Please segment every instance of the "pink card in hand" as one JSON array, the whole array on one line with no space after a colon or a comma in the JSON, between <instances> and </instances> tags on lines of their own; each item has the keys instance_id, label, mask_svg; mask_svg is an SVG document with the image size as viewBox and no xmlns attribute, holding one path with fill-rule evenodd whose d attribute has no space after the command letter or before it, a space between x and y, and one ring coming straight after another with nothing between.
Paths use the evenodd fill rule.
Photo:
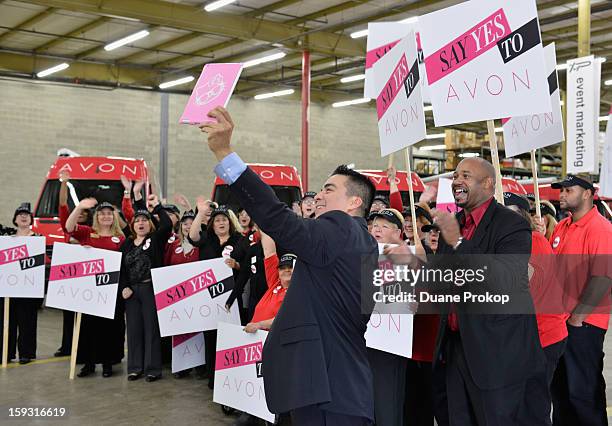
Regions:
<instances>
[{"instance_id":1,"label":"pink card in hand","mask_svg":"<svg viewBox=\"0 0 612 426\"><path fill-rule=\"evenodd\" d=\"M241 73L243 63L213 63L211 64L206 64L194 88L179 122L183 124L198 124L215 121L206 116L210 111L216 107L221 106L226 107Z\"/></svg>"}]
</instances>

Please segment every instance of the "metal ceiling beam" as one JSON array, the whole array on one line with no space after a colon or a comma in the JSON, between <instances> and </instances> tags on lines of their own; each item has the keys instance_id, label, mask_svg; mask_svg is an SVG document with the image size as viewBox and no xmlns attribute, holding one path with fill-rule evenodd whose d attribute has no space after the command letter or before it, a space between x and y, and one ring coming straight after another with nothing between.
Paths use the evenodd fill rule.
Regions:
<instances>
[{"instance_id":1,"label":"metal ceiling beam","mask_svg":"<svg viewBox=\"0 0 612 426\"><path fill-rule=\"evenodd\" d=\"M250 17L257 17L276 10L293 5L293 4L301 2L303 0L281 0L276 2L275 2L266 6L253 10L243 14L243 16Z\"/></svg>"},{"instance_id":2,"label":"metal ceiling beam","mask_svg":"<svg viewBox=\"0 0 612 426\"><path fill-rule=\"evenodd\" d=\"M61 37L56 38L45 43L33 49L36 52L43 52L48 50L64 42L69 38L78 36L97 27L111 20L109 17L102 17L88 23L70 32L65 34Z\"/></svg>"},{"instance_id":3,"label":"metal ceiling beam","mask_svg":"<svg viewBox=\"0 0 612 426\"><path fill-rule=\"evenodd\" d=\"M285 24L292 25L298 25L306 22L315 20L322 17L341 12L348 9L368 3L368 2L372 0L350 0L337 5L333 6L308 14L301 17L289 20L284 22Z\"/></svg>"},{"instance_id":4,"label":"metal ceiling beam","mask_svg":"<svg viewBox=\"0 0 612 426\"><path fill-rule=\"evenodd\" d=\"M571 19L577 18L579 10L575 9L564 13L559 14L546 18L540 20L540 25L545 25ZM612 10L612 2L604 2L591 7L591 15L598 13L607 11Z\"/></svg>"},{"instance_id":5,"label":"metal ceiling beam","mask_svg":"<svg viewBox=\"0 0 612 426\"><path fill-rule=\"evenodd\" d=\"M55 8L51 7L35 15L34 16L23 21L10 30L0 34L0 43L5 40L8 36L12 34L17 30L26 27L31 26L36 24L58 10Z\"/></svg>"},{"instance_id":6,"label":"metal ceiling beam","mask_svg":"<svg viewBox=\"0 0 612 426\"><path fill-rule=\"evenodd\" d=\"M145 56L152 53L151 51L157 51L166 50L174 47L180 44L188 42L194 40L202 35L199 33L188 33L183 35L165 42L156 45L152 47L142 51L134 53L118 59L120 63L132 62Z\"/></svg>"},{"instance_id":7,"label":"metal ceiling beam","mask_svg":"<svg viewBox=\"0 0 612 426\"><path fill-rule=\"evenodd\" d=\"M284 22L284 24L291 25L297 25L304 22L322 17L333 13L337 13L350 7L354 7L356 3L361 4L365 4L371 0L364 0L360 1L356 0L352 0L347 2L315 12L305 16ZM228 41L199 50L191 52L190 55L205 55L221 49L237 45L243 42L239 39L233 39ZM154 65L160 68L169 68L190 58L187 56L179 56L169 60L160 62ZM268 11L269 8L282 2L278 2L249 13L254 14L264 9ZM253 56L262 51L268 50L270 47L252 52ZM239 58L248 57L247 55L238 54ZM199 64L196 68L200 69L203 64ZM222 59L218 59L217 62Z\"/></svg>"},{"instance_id":8,"label":"metal ceiling beam","mask_svg":"<svg viewBox=\"0 0 612 426\"><path fill-rule=\"evenodd\" d=\"M553 1L547 2L543 4L538 4L537 7L538 11L543 11L554 7L563 6L561 5L576 3L568 0L557 0Z\"/></svg>"},{"instance_id":9,"label":"metal ceiling beam","mask_svg":"<svg viewBox=\"0 0 612 426\"><path fill-rule=\"evenodd\" d=\"M163 1L149 0L106 0L102 2L98 0L21 0L26 3L44 5L77 12L103 15L122 16L139 20L145 24L170 27L197 32L216 34L244 40L258 40L271 43L281 42L288 48L300 50L304 47L298 43L302 40L302 30L291 25L260 19L225 13L208 13L197 7ZM310 34L308 38L308 47L313 52L343 56L363 56L366 43L362 40L354 40L349 37L322 31L314 34Z\"/></svg>"},{"instance_id":10,"label":"metal ceiling beam","mask_svg":"<svg viewBox=\"0 0 612 426\"><path fill-rule=\"evenodd\" d=\"M70 67L54 75L58 77L74 80L85 81L94 83L99 82L113 83L119 86L134 84L145 81L151 81L156 75L155 71L141 68L82 62L72 62ZM57 59L34 56L22 55L4 52L0 52L0 69L20 73L32 75L42 70L58 64Z\"/></svg>"},{"instance_id":11,"label":"metal ceiling beam","mask_svg":"<svg viewBox=\"0 0 612 426\"><path fill-rule=\"evenodd\" d=\"M577 34L578 29L577 27L577 23L569 25L549 30L542 30L542 35L544 40L551 38L560 37L564 37ZM606 18L591 21L592 27L597 27L603 25L610 25L610 19Z\"/></svg>"},{"instance_id":12,"label":"metal ceiling beam","mask_svg":"<svg viewBox=\"0 0 612 426\"><path fill-rule=\"evenodd\" d=\"M285 7L289 6L302 0L281 0L264 7L248 12L243 16L251 17L255 17L263 15L268 12ZM194 39L200 36L200 33L191 33L163 43L162 43L150 48L149 50L163 50L171 48L177 45ZM119 59L120 62L126 62L133 61L149 54L151 52L143 51ZM190 57L195 56L204 56L215 51L209 50L214 47L212 46L202 49L197 50L189 54ZM241 43L242 39L232 39L229 45L227 41L216 45L218 47L214 50L218 50ZM179 62L180 56L167 61L163 61L159 63L160 67L165 68ZM188 59L186 57L180 60Z\"/></svg>"},{"instance_id":13,"label":"metal ceiling beam","mask_svg":"<svg viewBox=\"0 0 612 426\"><path fill-rule=\"evenodd\" d=\"M104 46L109 43L100 43L100 45L90 48L75 55L75 60L79 60L90 57L95 54L104 50ZM138 31L145 30L145 29L151 32L155 30L158 26L150 26L152 27L142 28ZM117 38L120 39L129 35L137 32L137 31L133 31L125 36Z\"/></svg>"}]
</instances>

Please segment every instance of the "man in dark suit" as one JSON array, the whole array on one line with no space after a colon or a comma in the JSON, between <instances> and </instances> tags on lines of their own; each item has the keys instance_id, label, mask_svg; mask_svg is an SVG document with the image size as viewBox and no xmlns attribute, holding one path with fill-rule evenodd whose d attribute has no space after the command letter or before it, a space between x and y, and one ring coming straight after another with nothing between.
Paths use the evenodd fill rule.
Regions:
<instances>
[{"instance_id":1,"label":"man in dark suit","mask_svg":"<svg viewBox=\"0 0 612 426\"><path fill-rule=\"evenodd\" d=\"M303 219L294 214L254 172L247 168L230 146L233 124L229 114L224 108L217 108L208 114L218 122L200 126L208 135L208 145L220 162L215 169L216 174L230 185L230 189L257 224L281 246L297 255L298 259L293 272L292 282L267 338L263 353L263 372L268 408L274 413L291 412L293 425L367 425L373 420L373 385L364 336L370 312L363 313L361 296L363 265L371 265L369 278L376 265L378 251L376 242L368 232L364 217L371 204L376 188L364 176L342 165L326 181L323 188L315 197L315 219Z\"/></svg>"},{"instance_id":2,"label":"man in dark suit","mask_svg":"<svg viewBox=\"0 0 612 426\"><path fill-rule=\"evenodd\" d=\"M462 160L454 173L452 186L456 204L464 209L456 215L443 211L434 212L434 219L442 234L437 254L440 258L429 259L428 268L456 267L466 269L485 268L485 282L477 284L452 285L450 293L461 295L461 302L443 306L447 309L441 316L433 368L445 368L450 425L519 425L517 415L525 399L524 389L527 379L537 376L543 365L543 353L538 339L537 328L531 297L528 290L528 262L531 249L531 231L529 225L521 216L499 204L493 199L496 176L491 163L479 158ZM486 292L494 294L510 293L510 306L492 305L465 302L464 292ZM535 415L527 423L534 426L547 424L544 418ZM400 254L401 247L394 251Z\"/></svg>"}]
</instances>

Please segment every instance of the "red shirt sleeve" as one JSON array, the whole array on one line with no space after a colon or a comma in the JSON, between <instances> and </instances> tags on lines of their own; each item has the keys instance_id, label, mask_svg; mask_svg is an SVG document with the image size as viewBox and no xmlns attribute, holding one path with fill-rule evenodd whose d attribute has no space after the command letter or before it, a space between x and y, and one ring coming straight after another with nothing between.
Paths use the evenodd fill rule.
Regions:
<instances>
[{"instance_id":1,"label":"red shirt sleeve","mask_svg":"<svg viewBox=\"0 0 612 426\"><path fill-rule=\"evenodd\" d=\"M279 260L277 255L274 254L264 259L264 263L266 279L269 288L277 286L280 282L278 270L278 266Z\"/></svg>"},{"instance_id":2,"label":"red shirt sleeve","mask_svg":"<svg viewBox=\"0 0 612 426\"><path fill-rule=\"evenodd\" d=\"M69 235L79 241L79 243L84 244L90 239L90 236L92 232L93 232L91 227L84 225L76 225L76 226L75 230Z\"/></svg>"},{"instance_id":3,"label":"red shirt sleeve","mask_svg":"<svg viewBox=\"0 0 612 426\"><path fill-rule=\"evenodd\" d=\"M398 190L397 192L391 192L389 197L390 207L397 210L401 213L403 210L403 203L401 198L401 194Z\"/></svg>"},{"instance_id":4,"label":"red shirt sleeve","mask_svg":"<svg viewBox=\"0 0 612 426\"><path fill-rule=\"evenodd\" d=\"M70 214L70 211L68 205L61 205L60 203L59 208L59 216L61 227L64 232L68 232L66 230L66 223L68 218Z\"/></svg>"},{"instance_id":5,"label":"red shirt sleeve","mask_svg":"<svg viewBox=\"0 0 612 426\"><path fill-rule=\"evenodd\" d=\"M131 223L132 220L134 216L134 211L131 200L129 197L123 197L122 200L122 210L126 220L128 224Z\"/></svg>"}]
</instances>

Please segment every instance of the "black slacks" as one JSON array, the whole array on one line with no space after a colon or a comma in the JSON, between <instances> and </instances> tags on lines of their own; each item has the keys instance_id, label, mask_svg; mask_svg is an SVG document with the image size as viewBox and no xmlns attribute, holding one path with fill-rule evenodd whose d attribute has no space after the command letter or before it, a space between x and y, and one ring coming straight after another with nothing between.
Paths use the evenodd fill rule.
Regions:
<instances>
[{"instance_id":1,"label":"black slacks","mask_svg":"<svg viewBox=\"0 0 612 426\"><path fill-rule=\"evenodd\" d=\"M373 375L374 393L375 421L377 426L397 426L403 424L403 418L404 410L403 403L405 394L406 382L406 368L408 359L397 355L374 349L368 348L367 350L368 358Z\"/></svg>"},{"instance_id":2,"label":"black slacks","mask_svg":"<svg viewBox=\"0 0 612 426\"><path fill-rule=\"evenodd\" d=\"M603 346L606 330L584 323L582 327L574 327L568 324L568 334L567 345L555 372L551 389L553 405L553 425L558 426L586 425L590 426L607 425L606 402L606 386L603 374L603 361L604 357Z\"/></svg>"},{"instance_id":3,"label":"black slacks","mask_svg":"<svg viewBox=\"0 0 612 426\"><path fill-rule=\"evenodd\" d=\"M518 414L524 401L525 388L526 382L521 382L496 389L481 390L472 379L465 357L461 339L458 332L450 332L447 341L447 350L446 381L448 398L449 418L451 426L505 426L516 425L518 421ZM531 426L540 426L536 424Z\"/></svg>"},{"instance_id":4,"label":"black slacks","mask_svg":"<svg viewBox=\"0 0 612 426\"><path fill-rule=\"evenodd\" d=\"M18 350L20 358L36 359L37 335L37 321L38 309L40 302L40 298L11 298L9 312L9 329L8 356L9 360L15 359ZM0 298L0 324L2 324L2 328L0 328L0 334L2 334L4 314L4 298Z\"/></svg>"},{"instance_id":5,"label":"black slacks","mask_svg":"<svg viewBox=\"0 0 612 426\"><path fill-rule=\"evenodd\" d=\"M128 373L142 373L146 375L161 376L162 367L161 354L161 340L152 283L131 286L134 294L126 302L127 335L128 341Z\"/></svg>"}]
</instances>

